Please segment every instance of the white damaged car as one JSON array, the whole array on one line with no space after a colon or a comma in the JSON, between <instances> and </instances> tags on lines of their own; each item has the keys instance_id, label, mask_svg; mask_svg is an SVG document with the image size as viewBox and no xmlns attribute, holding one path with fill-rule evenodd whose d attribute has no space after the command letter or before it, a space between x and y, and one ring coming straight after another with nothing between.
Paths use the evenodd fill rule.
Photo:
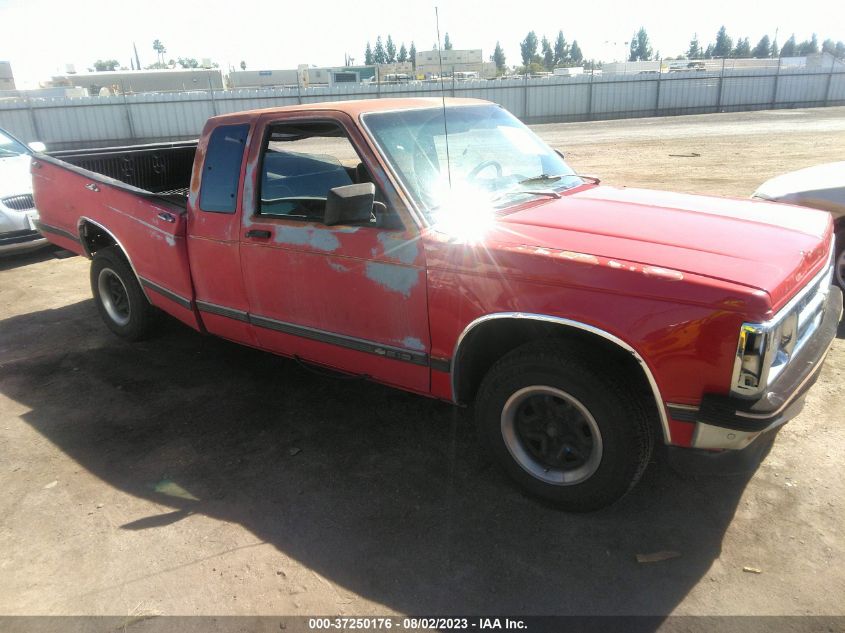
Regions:
<instances>
[{"instance_id":1,"label":"white damaged car","mask_svg":"<svg viewBox=\"0 0 845 633\"><path fill-rule=\"evenodd\" d=\"M0 128L0 255L15 253L31 250L47 245L47 241L36 229L38 214L33 201L30 167L30 159L33 151L41 152L46 149L42 143L31 143L28 147Z\"/></svg>"},{"instance_id":2,"label":"white damaged car","mask_svg":"<svg viewBox=\"0 0 845 633\"><path fill-rule=\"evenodd\" d=\"M834 162L819 165L784 174L771 179L762 184L752 196L757 198L818 209L830 212L834 219L836 235L836 252L835 277L839 286L845 289L845 162Z\"/></svg>"}]
</instances>

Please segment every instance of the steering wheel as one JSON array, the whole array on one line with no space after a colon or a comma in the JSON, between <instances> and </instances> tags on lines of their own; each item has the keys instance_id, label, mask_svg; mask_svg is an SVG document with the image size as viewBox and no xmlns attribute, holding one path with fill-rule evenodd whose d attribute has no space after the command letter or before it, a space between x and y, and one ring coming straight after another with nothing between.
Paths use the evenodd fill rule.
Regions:
<instances>
[{"instance_id":1,"label":"steering wheel","mask_svg":"<svg viewBox=\"0 0 845 633\"><path fill-rule=\"evenodd\" d=\"M494 167L496 171L496 178L502 178L503 172L501 164L495 160L486 160L475 166L467 175L467 180L474 180L480 172L490 167Z\"/></svg>"}]
</instances>

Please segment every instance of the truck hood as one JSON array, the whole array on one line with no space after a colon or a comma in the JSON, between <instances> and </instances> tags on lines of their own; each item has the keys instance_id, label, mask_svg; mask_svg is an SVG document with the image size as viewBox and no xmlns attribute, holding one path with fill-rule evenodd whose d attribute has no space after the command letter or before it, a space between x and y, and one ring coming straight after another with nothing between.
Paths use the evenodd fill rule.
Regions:
<instances>
[{"instance_id":1,"label":"truck hood","mask_svg":"<svg viewBox=\"0 0 845 633\"><path fill-rule=\"evenodd\" d=\"M30 173L30 156L26 154L17 156L7 157L0 158L0 198L15 195L27 194L32 192L32 181Z\"/></svg>"},{"instance_id":2,"label":"truck hood","mask_svg":"<svg viewBox=\"0 0 845 633\"><path fill-rule=\"evenodd\" d=\"M818 270L828 255L832 223L828 213L761 201L691 195L639 189L598 186L585 189L514 212L502 218L495 239L505 242L574 251L607 258L623 260L718 279L765 292L769 295L772 307L776 309Z\"/></svg>"}]
</instances>

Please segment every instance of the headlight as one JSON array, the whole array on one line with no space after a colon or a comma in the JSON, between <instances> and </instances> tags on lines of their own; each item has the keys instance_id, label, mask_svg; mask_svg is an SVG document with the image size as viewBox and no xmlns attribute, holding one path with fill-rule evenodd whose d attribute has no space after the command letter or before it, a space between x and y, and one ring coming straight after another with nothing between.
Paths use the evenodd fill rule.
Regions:
<instances>
[{"instance_id":1,"label":"headlight","mask_svg":"<svg viewBox=\"0 0 845 633\"><path fill-rule=\"evenodd\" d=\"M762 323L743 323L740 330L732 380L732 394L740 397L757 398L772 383L809 339L821 323L833 272L833 245L827 266L769 321Z\"/></svg>"}]
</instances>

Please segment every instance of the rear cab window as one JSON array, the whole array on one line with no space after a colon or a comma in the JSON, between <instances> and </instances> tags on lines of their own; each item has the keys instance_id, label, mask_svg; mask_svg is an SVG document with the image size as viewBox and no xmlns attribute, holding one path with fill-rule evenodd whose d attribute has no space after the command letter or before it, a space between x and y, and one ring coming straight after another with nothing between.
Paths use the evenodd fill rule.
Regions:
<instances>
[{"instance_id":1,"label":"rear cab window","mask_svg":"<svg viewBox=\"0 0 845 633\"><path fill-rule=\"evenodd\" d=\"M200 193L200 202L199 206L202 211L234 214L237 207L238 187L242 162L249 130L249 124L222 125L213 130L207 148L203 170Z\"/></svg>"}]
</instances>

